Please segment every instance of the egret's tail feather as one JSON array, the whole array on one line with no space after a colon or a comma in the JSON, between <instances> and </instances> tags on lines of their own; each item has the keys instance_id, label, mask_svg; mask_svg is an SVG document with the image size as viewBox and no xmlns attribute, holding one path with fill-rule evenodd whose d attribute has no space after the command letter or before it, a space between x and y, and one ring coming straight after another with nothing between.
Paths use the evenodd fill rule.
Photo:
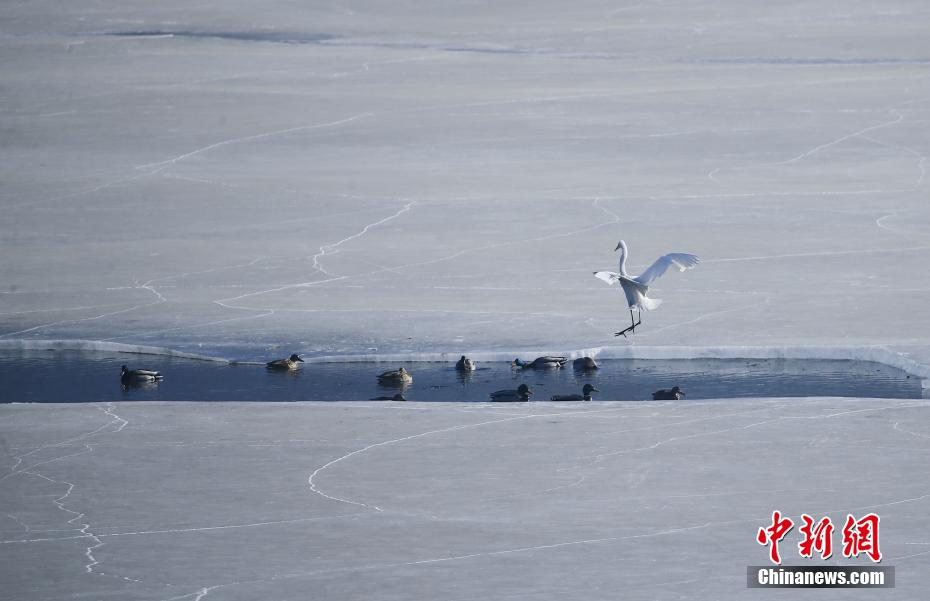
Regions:
<instances>
[{"instance_id":1,"label":"egret's tail feather","mask_svg":"<svg viewBox=\"0 0 930 601\"><path fill-rule=\"evenodd\" d=\"M639 304L642 310L646 310L649 311L657 309L662 303L662 299L655 299L643 296L640 301Z\"/></svg>"}]
</instances>

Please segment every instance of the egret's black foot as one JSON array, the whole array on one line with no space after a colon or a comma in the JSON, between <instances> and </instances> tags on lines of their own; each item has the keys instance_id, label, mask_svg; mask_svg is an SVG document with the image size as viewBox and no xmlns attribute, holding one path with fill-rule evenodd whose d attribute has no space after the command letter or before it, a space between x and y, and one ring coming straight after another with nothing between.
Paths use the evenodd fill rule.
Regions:
<instances>
[{"instance_id":1,"label":"egret's black foot","mask_svg":"<svg viewBox=\"0 0 930 601\"><path fill-rule=\"evenodd\" d=\"M622 336L626 338L627 336L626 337L627 332L635 333L635 329L634 327L630 327L618 332L616 332L615 335L617 337Z\"/></svg>"}]
</instances>

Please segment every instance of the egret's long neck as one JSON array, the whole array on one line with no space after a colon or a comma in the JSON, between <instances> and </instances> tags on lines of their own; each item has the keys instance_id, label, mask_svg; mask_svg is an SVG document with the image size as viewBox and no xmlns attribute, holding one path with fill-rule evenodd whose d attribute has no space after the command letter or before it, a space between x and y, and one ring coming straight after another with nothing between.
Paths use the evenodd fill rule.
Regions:
<instances>
[{"instance_id":1,"label":"egret's long neck","mask_svg":"<svg viewBox=\"0 0 930 601\"><path fill-rule=\"evenodd\" d=\"M625 248L621 248L620 250L619 269L619 273L623 276L627 277L626 265L627 253Z\"/></svg>"}]
</instances>

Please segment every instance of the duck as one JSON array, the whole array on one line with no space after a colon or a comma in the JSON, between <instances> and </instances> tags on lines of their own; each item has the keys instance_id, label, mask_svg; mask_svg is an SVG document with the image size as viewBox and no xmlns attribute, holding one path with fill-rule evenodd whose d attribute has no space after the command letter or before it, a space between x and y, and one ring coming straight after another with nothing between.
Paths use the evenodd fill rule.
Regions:
<instances>
[{"instance_id":1,"label":"duck","mask_svg":"<svg viewBox=\"0 0 930 601\"><path fill-rule=\"evenodd\" d=\"M476 365L474 361L470 359L463 355L458 361L455 366L456 370L468 372L476 370Z\"/></svg>"},{"instance_id":2,"label":"duck","mask_svg":"<svg viewBox=\"0 0 930 601\"><path fill-rule=\"evenodd\" d=\"M369 400L382 401L388 401L405 402L408 400L401 394L399 393L389 397L387 396L383 396L375 397Z\"/></svg>"},{"instance_id":3,"label":"duck","mask_svg":"<svg viewBox=\"0 0 930 601\"><path fill-rule=\"evenodd\" d=\"M524 369L556 369L561 368L567 361L566 357L550 356L541 356L529 363L524 362L517 358L512 362L512 367L520 367Z\"/></svg>"},{"instance_id":4,"label":"duck","mask_svg":"<svg viewBox=\"0 0 930 601\"><path fill-rule=\"evenodd\" d=\"M578 358L573 361L573 365L574 369L579 370L594 370L599 368L599 367L595 360L590 357L586 356L584 357Z\"/></svg>"},{"instance_id":5,"label":"duck","mask_svg":"<svg viewBox=\"0 0 930 601\"><path fill-rule=\"evenodd\" d=\"M652 394L653 400L680 400L686 396L679 386L675 386L670 390L661 389Z\"/></svg>"},{"instance_id":6,"label":"duck","mask_svg":"<svg viewBox=\"0 0 930 601\"><path fill-rule=\"evenodd\" d=\"M297 364L305 362L296 354L292 354L289 358L276 360L266 363L266 368L270 370L297 370L299 366Z\"/></svg>"},{"instance_id":7,"label":"duck","mask_svg":"<svg viewBox=\"0 0 930 601\"><path fill-rule=\"evenodd\" d=\"M129 370L126 365L121 365L121 383L125 385L137 383L150 383L163 379L163 375L157 371L141 369L133 370Z\"/></svg>"},{"instance_id":8,"label":"duck","mask_svg":"<svg viewBox=\"0 0 930 601\"><path fill-rule=\"evenodd\" d=\"M592 399L591 392L598 392L600 391L591 384L585 384L582 390L582 395L575 394L563 395L555 395L551 397L551 401L591 401Z\"/></svg>"},{"instance_id":9,"label":"duck","mask_svg":"<svg viewBox=\"0 0 930 601\"><path fill-rule=\"evenodd\" d=\"M391 385L392 384L409 384L413 382L413 377L403 366L398 369L384 372L377 376L379 383Z\"/></svg>"},{"instance_id":10,"label":"duck","mask_svg":"<svg viewBox=\"0 0 930 601\"><path fill-rule=\"evenodd\" d=\"M493 402L525 402L529 400L529 396L534 392L526 384L522 384L516 389L509 389L496 391L491 393L490 397Z\"/></svg>"}]
</instances>

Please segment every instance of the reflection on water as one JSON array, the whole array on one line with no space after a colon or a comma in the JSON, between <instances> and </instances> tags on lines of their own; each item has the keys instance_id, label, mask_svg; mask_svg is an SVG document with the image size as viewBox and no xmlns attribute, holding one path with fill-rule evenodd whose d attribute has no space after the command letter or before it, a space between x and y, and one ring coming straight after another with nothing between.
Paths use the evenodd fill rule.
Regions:
<instances>
[{"instance_id":1,"label":"reflection on water","mask_svg":"<svg viewBox=\"0 0 930 601\"><path fill-rule=\"evenodd\" d=\"M580 394L585 382L601 390L593 395L595 400L648 400L654 391L679 385L688 395L683 402L711 398L790 396L844 396L898 398L921 398L920 380L899 370L877 363L818 360L601 360L599 370L577 371L569 367L558 370L513 370L508 363L483 363L473 372L456 372L453 363L352 363L304 364L299 371L270 372L261 365L233 365L160 356L130 355L113 353L49 352L29 351L0 355L0 402L71 402L167 400L172 401L306 401L365 400L401 394L410 401L487 401L489 392L528 384L535 392L531 400L548 400L553 394ZM163 381L121 386L120 365L162 371ZM402 365L414 375L413 383L402 387L379 385L376 375Z\"/></svg>"}]
</instances>

